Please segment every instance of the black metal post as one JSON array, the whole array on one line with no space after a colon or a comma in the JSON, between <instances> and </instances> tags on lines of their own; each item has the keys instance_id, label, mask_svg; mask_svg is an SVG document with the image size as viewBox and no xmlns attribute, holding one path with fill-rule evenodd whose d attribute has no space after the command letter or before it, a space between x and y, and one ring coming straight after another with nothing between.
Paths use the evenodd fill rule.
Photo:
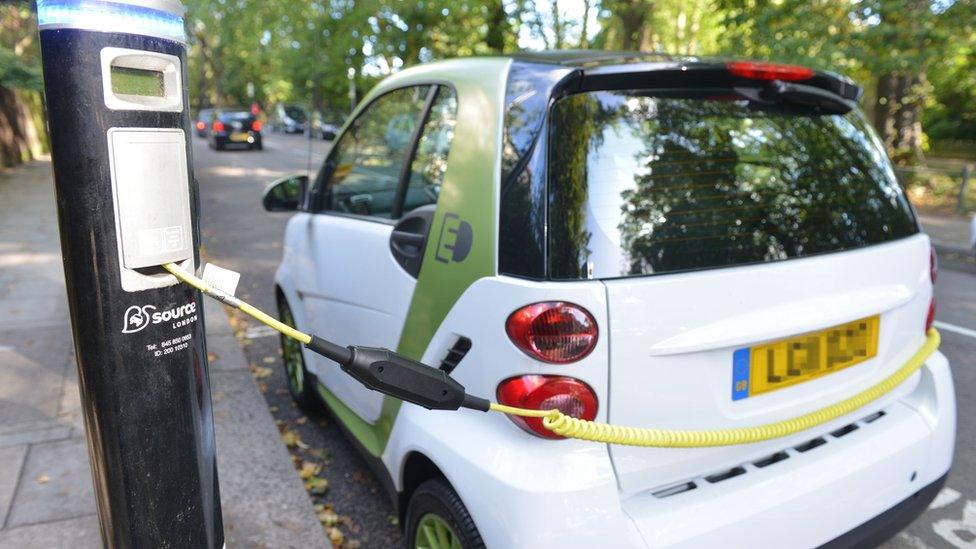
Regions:
<instances>
[{"instance_id":1,"label":"black metal post","mask_svg":"<svg viewBox=\"0 0 976 549\"><path fill-rule=\"evenodd\" d=\"M107 547L219 548L224 545L215 456L215 443L201 295L153 267L125 265L121 251L124 244L117 192L123 176L113 159L111 131L128 130L133 136L152 135L156 128L169 139L190 135L187 92L186 48L182 35L182 6L178 0L38 0L41 46L63 260L90 459L103 541ZM184 264L199 265L198 191L192 173L190 142L184 138L185 160L162 159L152 170L177 170L170 187L139 187L138 178L125 180L130 197L185 193L190 222L183 233L161 232L164 252L174 242L189 251ZM107 76L106 47L171 56L170 73L121 66L117 82ZM164 75L166 87L178 82L179 107L153 110L157 90L145 87L145 77L162 88ZM110 96L151 105L137 110L110 104ZM179 145L166 149L180 158Z\"/></svg>"}]
</instances>

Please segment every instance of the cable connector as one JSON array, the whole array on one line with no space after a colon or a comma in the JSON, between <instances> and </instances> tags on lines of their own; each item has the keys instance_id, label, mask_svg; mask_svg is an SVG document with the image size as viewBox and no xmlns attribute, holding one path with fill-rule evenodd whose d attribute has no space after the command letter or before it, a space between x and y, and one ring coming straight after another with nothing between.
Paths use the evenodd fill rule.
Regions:
<instances>
[{"instance_id":1,"label":"cable connector","mask_svg":"<svg viewBox=\"0 0 976 549\"><path fill-rule=\"evenodd\" d=\"M344 371L370 389L429 409L456 410L462 407L488 412L491 403L487 400L466 394L464 387L443 371L387 349L355 346L343 347L314 336L307 346L310 350L337 362Z\"/></svg>"}]
</instances>

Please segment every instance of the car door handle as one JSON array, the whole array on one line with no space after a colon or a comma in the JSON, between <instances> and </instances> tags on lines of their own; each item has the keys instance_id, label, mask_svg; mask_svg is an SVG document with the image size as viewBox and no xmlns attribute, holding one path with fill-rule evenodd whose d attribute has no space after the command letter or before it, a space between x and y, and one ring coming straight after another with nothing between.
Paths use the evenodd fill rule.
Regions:
<instances>
[{"instance_id":1,"label":"car door handle","mask_svg":"<svg viewBox=\"0 0 976 549\"><path fill-rule=\"evenodd\" d=\"M416 248L418 252L423 245L426 239L426 234L419 234L407 231L399 230L394 230L391 236L391 240L400 247L408 246Z\"/></svg>"},{"instance_id":2,"label":"car door handle","mask_svg":"<svg viewBox=\"0 0 976 549\"><path fill-rule=\"evenodd\" d=\"M394 258L407 273L414 278L418 277L424 254L429 230L432 221L436 206L432 204L414 209L401 218L393 228L389 240L390 250Z\"/></svg>"}]
</instances>

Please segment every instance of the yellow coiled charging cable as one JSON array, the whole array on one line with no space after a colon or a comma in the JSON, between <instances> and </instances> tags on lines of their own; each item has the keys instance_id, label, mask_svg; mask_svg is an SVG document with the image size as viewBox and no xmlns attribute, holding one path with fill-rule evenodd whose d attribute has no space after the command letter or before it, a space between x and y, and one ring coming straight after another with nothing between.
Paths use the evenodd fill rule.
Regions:
<instances>
[{"instance_id":1,"label":"yellow coiled charging cable","mask_svg":"<svg viewBox=\"0 0 976 549\"><path fill-rule=\"evenodd\" d=\"M522 417L542 418L544 427L563 437L610 444L646 447L683 448L726 446L752 443L784 437L826 423L863 407L893 390L920 369L940 344L940 334L933 328L928 331L926 341L903 366L878 383L842 401L790 419L749 427L707 430L678 430L641 428L599 423L571 417L557 410L535 410L490 403L489 410ZM277 331L306 345L312 341L313 337L281 322L249 304L215 288L203 280L185 271L175 264L170 263L162 266L180 280L225 304L238 309Z\"/></svg>"}]
</instances>

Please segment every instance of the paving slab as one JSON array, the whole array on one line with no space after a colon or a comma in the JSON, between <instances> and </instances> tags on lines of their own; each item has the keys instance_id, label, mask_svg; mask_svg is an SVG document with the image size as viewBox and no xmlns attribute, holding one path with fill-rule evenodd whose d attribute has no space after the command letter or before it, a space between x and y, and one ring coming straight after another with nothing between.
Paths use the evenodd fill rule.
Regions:
<instances>
[{"instance_id":1,"label":"paving slab","mask_svg":"<svg viewBox=\"0 0 976 549\"><path fill-rule=\"evenodd\" d=\"M2 377L0 384L0 425L9 426L24 422L56 419L60 402L64 377L68 370L72 355L70 332L63 323L59 326L47 328L25 329L21 328L4 330L0 327L0 370ZM1 304L8 300L0 300Z\"/></svg>"},{"instance_id":2,"label":"paving slab","mask_svg":"<svg viewBox=\"0 0 976 549\"><path fill-rule=\"evenodd\" d=\"M6 528L64 520L90 514L95 511L95 504L85 439L76 438L67 440L33 444L28 451L21 477L7 521Z\"/></svg>"},{"instance_id":3,"label":"paving slab","mask_svg":"<svg viewBox=\"0 0 976 549\"><path fill-rule=\"evenodd\" d=\"M20 472L28 450L28 445L21 445L4 448L0 448L0 462L6 466L0 468L0 528L2 528L8 516L10 508L20 477Z\"/></svg>"},{"instance_id":4,"label":"paving slab","mask_svg":"<svg viewBox=\"0 0 976 549\"><path fill-rule=\"evenodd\" d=\"M4 530L0 531L0 549L24 549L29 548L58 549L98 549L102 547L98 520L96 514L92 514L54 523L43 523Z\"/></svg>"}]
</instances>

